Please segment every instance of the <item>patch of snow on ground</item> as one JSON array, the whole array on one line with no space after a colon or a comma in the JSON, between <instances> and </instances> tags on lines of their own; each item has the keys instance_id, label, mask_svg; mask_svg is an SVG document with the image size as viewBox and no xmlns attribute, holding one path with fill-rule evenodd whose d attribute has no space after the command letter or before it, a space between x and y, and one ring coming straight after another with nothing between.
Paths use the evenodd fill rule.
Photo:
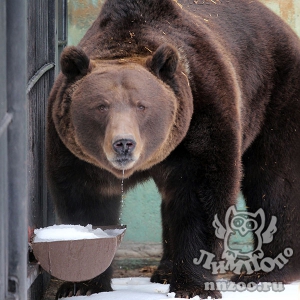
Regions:
<instances>
[{"instance_id":1,"label":"patch of snow on ground","mask_svg":"<svg viewBox=\"0 0 300 300\"><path fill-rule=\"evenodd\" d=\"M149 278L142 277L138 278L119 278L113 279L113 292L107 292L96 294L89 296L79 296L72 299L81 300L159 300L176 299L174 293L168 293L169 289L169 285L165 285L156 283L151 283ZM276 292L272 291L266 292L257 292L259 291L251 292L247 291L241 292L222 292L223 300L264 300L268 297L273 300L300 300L300 282L296 282L285 286L285 290L281 292ZM198 300L200 299L197 295L193 300ZM65 298L66 300L71 298Z\"/></svg>"}]
</instances>

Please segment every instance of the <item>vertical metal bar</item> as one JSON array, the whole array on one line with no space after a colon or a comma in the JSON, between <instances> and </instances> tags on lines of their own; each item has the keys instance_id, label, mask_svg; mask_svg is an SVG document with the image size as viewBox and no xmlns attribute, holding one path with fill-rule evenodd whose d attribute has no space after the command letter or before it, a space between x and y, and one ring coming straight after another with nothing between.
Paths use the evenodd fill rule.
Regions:
<instances>
[{"instance_id":1,"label":"vertical metal bar","mask_svg":"<svg viewBox=\"0 0 300 300\"><path fill-rule=\"evenodd\" d=\"M49 42L48 40L49 46L49 62L51 62L55 64L55 68L50 71L49 90L49 94L54 81L54 80L56 72L59 68L58 69L58 64L56 64L55 58L57 46L56 41L57 43L56 30L56 21L55 17L56 11L56 6L55 1L49 1L49 8L48 6L49 16L48 34ZM46 226L53 225L55 222L54 206L49 194L48 193L47 189L45 189L45 194L46 192L45 198L44 198L47 203L45 203L45 207L47 208L47 218L46 216L47 222ZM45 118L46 120L48 102L46 102ZM46 164L44 164L44 174L46 174ZM48 94L47 97L48 99Z\"/></svg>"},{"instance_id":2,"label":"vertical metal bar","mask_svg":"<svg viewBox=\"0 0 300 300\"><path fill-rule=\"evenodd\" d=\"M67 0L56 0L57 12L56 20L57 26L57 40L58 40L57 44L57 48L56 63L57 61L56 76L60 70L60 64L59 66L60 56L63 49L67 44L67 24L68 26L67 19L68 12L67 9Z\"/></svg>"},{"instance_id":3,"label":"vertical metal bar","mask_svg":"<svg viewBox=\"0 0 300 300\"><path fill-rule=\"evenodd\" d=\"M26 96L27 66L27 46L26 42L27 22L27 0L6 0L7 12L7 63L10 67L7 70L7 89L8 111L13 114L13 120L8 129L8 187L9 209L9 226L8 230L9 238L9 267L8 298L22 300L27 298L27 227L27 206L28 202L27 181L27 168L26 164L27 154L27 124L26 107L27 103Z\"/></svg>"},{"instance_id":4,"label":"vertical metal bar","mask_svg":"<svg viewBox=\"0 0 300 300\"><path fill-rule=\"evenodd\" d=\"M0 275L0 299L5 299L5 296L7 288L7 232L8 228L7 223L7 205L8 201L7 184L7 136L6 131L0 136ZM0 46L0 66L0 124L3 119L5 115L7 110L6 87L6 43L2 41L6 41L6 7L5 2L0 5L0 39L1 41Z\"/></svg>"},{"instance_id":5,"label":"vertical metal bar","mask_svg":"<svg viewBox=\"0 0 300 300\"><path fill-rule=\"evenodd\" d=\"M6 41L6 8L5 1L4 3L0 5L0 38L2 42L0 44L0 54L1 52L0 61L0 70L1 74L0 79L0 86L1 90L0 97L0 123L3 118L7 110L6 101L6 48L6 43L3 41Z\"/></svg>"},{"instance_id":6,"label":"vertical metal bar","mask_svg":"<svg viewBox=\"0 0 300 300\"><path fill-rule=\"evenodd\" d=\"M56 50L55 44L56 38L56 34L55 1L33 0L27 0L28 10L28 37L27 42L28 68L27 72L28 78L27 92L28 98L28 173L29 175L28 181L29 209L28 221L31 229L43 227L54 223L54 215L52 206L48 198L47 191L45 164L45 138L46 116L47 99L52 85L54 81L54 65ZM41 299L44 292L48 285L50 278L46 273L39 274L36 269L36 265L31 264L28 273L28 298L35 300Z\"/></svg>"}]
</instances>

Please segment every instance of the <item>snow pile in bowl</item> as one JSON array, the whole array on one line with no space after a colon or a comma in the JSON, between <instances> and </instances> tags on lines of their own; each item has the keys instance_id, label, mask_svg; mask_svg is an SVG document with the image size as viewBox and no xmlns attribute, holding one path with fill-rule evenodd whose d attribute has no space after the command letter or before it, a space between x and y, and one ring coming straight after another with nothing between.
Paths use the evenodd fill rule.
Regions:
<instances>
[{"instance_id":1,"label":"snow pile in bowl","mask_svg":"<svg viewBox=\"0 0 300 300\"><path fill-rule=\"evenodd\" d=\"M79 225L55 225L48 227L34 230L35 234L32 245L33 251L35 256L43 268L53 276L63 280L75 282L89 280L102 273L108 268L112 261L118 247L125 233L126 226L117 226L95 227L88 225L84 227Z\"/></svg>"}]
</instances>

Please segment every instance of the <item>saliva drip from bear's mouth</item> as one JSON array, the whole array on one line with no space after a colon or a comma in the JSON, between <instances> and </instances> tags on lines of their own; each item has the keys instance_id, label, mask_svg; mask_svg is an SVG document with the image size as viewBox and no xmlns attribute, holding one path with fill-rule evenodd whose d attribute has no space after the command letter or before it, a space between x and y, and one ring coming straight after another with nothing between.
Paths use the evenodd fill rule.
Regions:
<instances>
[{"instance_id":1,"label":"saliva drip from bear's mouth","mask_svg":"<svg viewBox=\"0 0 300 300\"><path fill-rule=\"evenodd\" d=\"M130 169L134 163L136 161L131 157L127 157L121 156L123 157L118 157L112 161L113 166L117 169L120 170L124 171Z\"/></svg>"}]
</instances>

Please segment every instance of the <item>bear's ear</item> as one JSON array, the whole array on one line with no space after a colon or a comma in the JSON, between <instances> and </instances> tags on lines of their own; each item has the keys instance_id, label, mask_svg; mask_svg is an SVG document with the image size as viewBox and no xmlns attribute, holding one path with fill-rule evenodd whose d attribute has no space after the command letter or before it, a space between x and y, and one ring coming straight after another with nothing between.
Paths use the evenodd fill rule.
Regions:
<instances>
[{"instance_id":1,"label":"bear's ear","mask_svg":"<svg viewBox=\"0 0 300 300\"><path fill-rule=\"evenodd\" d=\"M73 46L69 46L64 49L61 55L60 61L62 73L66 76L71 79L74 78L79 75L85 76L88 73L90 64L90 60L83 50L77 47Z\"/></svg>"},{"instance_id":2,"label":"bear's ear","mask_svg":"<svg viewBox=\"0 0 300 300\"><path fill-rule=\"evenodd\" d=\"M158 77L163 78L161 79L167 78L171 78L174 74L177 68L179 58L177 50L172 46L168 44L163 44L156 50L152 57L148 62L148 65L152 72Z\"/></svg>"}]
</instances>

